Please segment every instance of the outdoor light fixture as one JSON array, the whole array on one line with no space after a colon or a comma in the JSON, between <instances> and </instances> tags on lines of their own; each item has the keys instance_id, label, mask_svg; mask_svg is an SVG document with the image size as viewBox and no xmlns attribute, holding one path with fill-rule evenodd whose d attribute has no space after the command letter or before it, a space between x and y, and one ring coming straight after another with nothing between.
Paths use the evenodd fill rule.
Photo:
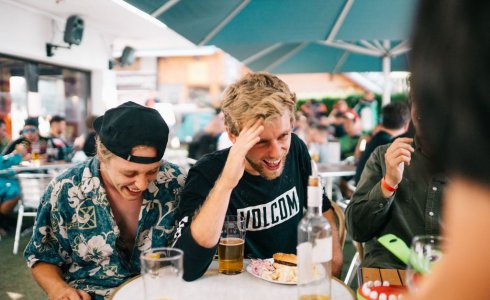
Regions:
<instances>
[{"instance_id":1,"label":"outdoor light fixture","mask_svg":"<svg viewBox=\"0 0 490 300\"><path fill-rule=\"evenodd\" d=\"M70 49L72 45L80 45L83 35L84 25L84 21L79 16L73 15L67 19L65 26L64 40L69 46L63 45L58 45L50 43L46 43L46 52L48 57L54 56L54 50L60 48Z\"/></svg>"}]
</instances>

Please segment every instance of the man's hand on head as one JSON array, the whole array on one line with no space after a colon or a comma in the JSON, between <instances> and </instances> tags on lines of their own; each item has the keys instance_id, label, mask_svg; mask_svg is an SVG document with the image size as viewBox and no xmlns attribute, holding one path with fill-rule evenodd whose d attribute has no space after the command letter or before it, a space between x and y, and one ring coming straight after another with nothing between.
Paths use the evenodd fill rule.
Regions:
<instances>
[{"instance_id":1,"label":"man's hand on head","mask_svg":"<svg viewBox=\"0 0 490 300\"><path fill-rule=\"evenodd\" d=\"M259 136L264 129L262 125L262 120L258 120L251 124L247 124L241 131L238 137L234 137L232 140L234 144L231 148L224 169L220 178L221 182L230 188L234 188L236 186L243 175L245 167L245 158L249 150L261 140Z\"/></svg>"}]
</instances>

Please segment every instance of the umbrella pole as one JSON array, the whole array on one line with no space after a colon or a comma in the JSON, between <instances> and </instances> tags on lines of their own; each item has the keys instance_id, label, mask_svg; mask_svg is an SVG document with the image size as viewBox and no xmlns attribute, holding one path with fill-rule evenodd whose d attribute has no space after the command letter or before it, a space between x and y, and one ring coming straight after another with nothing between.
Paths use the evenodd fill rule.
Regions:
<instances>
[{"instance_id":1,"label":"umbrella pole","mask_svg":"<svg viewBox=\"0 0 490 300\"><path fill-rule=\"evenodd\" d=\"M388 49L390 49L390 41L385 40L383 43L384 48L388 50L386 52L382 59L382 66L384 78L383 94L382 99L382 106L386 106L385 105L390 103L391 101L391 80L390 76L391 70L391 55Z\"/></svg>"}]
</instances>

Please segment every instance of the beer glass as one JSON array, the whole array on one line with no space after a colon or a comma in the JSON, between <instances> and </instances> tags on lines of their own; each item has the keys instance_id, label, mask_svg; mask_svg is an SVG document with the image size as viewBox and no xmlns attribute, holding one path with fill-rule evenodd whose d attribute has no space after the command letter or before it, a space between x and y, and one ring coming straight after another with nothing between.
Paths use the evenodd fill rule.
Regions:
<instances>
[{"instance_id":1,"label":"beer glass","mask_svg":"<svg viewBox=\"0 0 490 300\"><path fill-rule=\"evenodd\" d=\"M37 143L33 143L31 146L31 161L34 166L40 166L40 156L41 158L40 149L40 145Z\"/></svg>"},{"instance_id":2,"label":"beer glass","mask_svg":"<svg viewBox=\"0 0 490 300\"><path fill-rule=\"evenodd\" d=\"M218 247L218 258L219 272L228 275L241 273L243 270L244 248L246 227L245 229L245 220L237 216L227 216L226 215L221 234L221 238Z\"/></svg>"},{"instance_id":3,"label":"beer glass","mask_svg":"<svg viewBox=\"0 0 490 300\"><path fill-rule=\"evenodd\" d=\"M417 290L419 283L423 276L430 273L434 263L442 256L442 244L443 240L440 236L426 235L422 235L420 236L415 236L412 241L406 275L406 284L409 290L413 292Z\"/></svg>"},{"instance_id":4,"label":"beer glass","mask_svg":"<svg viewBox=\"0 0 490 300\"><path fill-rule=\"evenodd\" d=\"M162 247L148 250L142 253L140 258L141 264L141 273L143 278L144 288L144 300L176 300L180 297L178 293L182 284L183 266L183 251L178 249Z\"/></svg>"}]
</instances>

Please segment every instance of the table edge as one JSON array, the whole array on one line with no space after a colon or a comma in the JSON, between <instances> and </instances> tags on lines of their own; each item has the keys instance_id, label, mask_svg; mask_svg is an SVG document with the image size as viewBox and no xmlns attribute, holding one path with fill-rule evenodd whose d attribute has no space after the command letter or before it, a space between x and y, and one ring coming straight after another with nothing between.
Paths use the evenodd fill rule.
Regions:
<instances>
[{"instance_id":1,"label":"table edge","mask_svg":"<svg viewBox=\"0 0 490 300\"><path fill-rule=\"evenodd\" d=\"M108 298L108 300L113 300L113 298L117 293L117 292L125 286L129 284L133 281L141 277L141 275L137 275L133 277L126 281L122 284L116 287L112 292Z\"/></svg>"},{"instance_id":2,"label":"table edge","mask_svg":"<svg viewBox=\"0 0 490 300\"><path fill-rule=\"evenodd\" d=\"M114 289L108 299L109 300L113 300L113 298L117 293L118 291L128 284L129 284L133 281L141 277L141 275L137 275L126 281L125 282ZM332 279L336 281L346 288L351 295L353 300L357 299L356 298L354 291L341 280L335 277L332 277Z\"/></svg>"},{"instance_id":3,"label":"table edge","mask_svg":"<svg viewBox=\"0 0 490 300\"><path fill-rule=\"evenodd\" d=\"M348 290L351 295L353 300L357 299L356 298L355 291L354 293L353 289L348 286L341 280L335 277L332 277L332 279L336 281L342 285Z\"/></svg>"}]
</instances>

